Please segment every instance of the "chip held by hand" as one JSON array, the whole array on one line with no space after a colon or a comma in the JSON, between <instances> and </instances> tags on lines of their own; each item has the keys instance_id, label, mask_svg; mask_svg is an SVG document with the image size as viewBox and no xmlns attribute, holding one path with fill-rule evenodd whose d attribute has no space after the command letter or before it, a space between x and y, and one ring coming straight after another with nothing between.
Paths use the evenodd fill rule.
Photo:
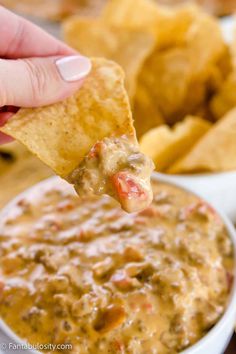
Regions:
<instances>
[{"instance_id":1,"label":"chip held by hand","mask_svg":"<svg viewBox=\"0 0 236 354\"><path fill-rule=\"evenodd\" d=\"M96 58L92 60L92 71L85 80L81 89L73 96L61 102L40 108L28 109L22 109L0 130L21 142L32 152L59 175L75 185L78 194L108 194L117 199L125 210L129 212L141 210L150 204L152 200L152 194L150 182L150 175L154 167L151 160L139 152L139 150L127 93L124 87L124 74L119 65L109 60ZM124 189L132 184L132 188L125 195L114 181L117 174L122 172ZM98 146L102 147L99 152Z\"/></svg>"}]
</instances>

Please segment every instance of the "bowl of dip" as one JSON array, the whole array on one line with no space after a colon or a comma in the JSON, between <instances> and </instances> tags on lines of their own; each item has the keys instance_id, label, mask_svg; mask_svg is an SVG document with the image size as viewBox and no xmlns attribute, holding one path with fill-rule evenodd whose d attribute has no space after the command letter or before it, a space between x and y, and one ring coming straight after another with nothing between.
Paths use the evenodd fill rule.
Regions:
<instances>
[{"instance_id":1,"label":"bowl of dip","mask_svg":"<svg viewBox=\"0 0 236 354\"><path fill-rule=\"evenodd\" d=\"M39 353L44 345L45 353L52 353L52 345L72 348L71 353L109 353L207 354L222 354L233 332L236 310L235 230L227 217L191 192L167 181L165 177L153 174L154 201L150 207L139 213L128 214L121 210L117 202L105 196L79 199L67 183L55 177L40 183L18 196L0 212L0 313L1 319L0 328L5 336L5 343L31 343L35 349L27 352Z\"/></svg>"}]
</instances>

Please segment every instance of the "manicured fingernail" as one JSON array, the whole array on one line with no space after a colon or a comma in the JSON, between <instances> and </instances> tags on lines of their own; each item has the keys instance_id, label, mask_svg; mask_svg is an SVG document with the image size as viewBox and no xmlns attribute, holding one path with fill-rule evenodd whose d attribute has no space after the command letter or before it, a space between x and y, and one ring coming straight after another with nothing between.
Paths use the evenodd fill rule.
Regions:
<instances>
[{"instance_id":1,"label":"manicured fingernail","mask_svg":"<svg viewBox=\"0 0 236 354\"><path fill-rule=\"evenodd\" d=\"M91 61L86 57L78 55L72 55L74 56L69 56L61 58L56 61L56 65L60 74L63 79L64 80L68 82L72 82L80 80L87 76L91 69Z\"/></svg>"}]
</instances>

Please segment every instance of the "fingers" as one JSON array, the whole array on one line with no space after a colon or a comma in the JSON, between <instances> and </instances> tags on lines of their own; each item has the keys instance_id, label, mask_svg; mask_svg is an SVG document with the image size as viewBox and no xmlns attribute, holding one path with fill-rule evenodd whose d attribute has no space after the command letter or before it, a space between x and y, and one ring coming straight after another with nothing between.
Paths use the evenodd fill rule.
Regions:
<instances>
[{"instance_id":1,"label":"fingers","mask_svg":"<svg viewBox=\"0 0 236 354\"><path fill-rule=\"evenodd\" d=\"M0 145L2 145L10 142L14 140L10 137L11 136L6 135L1 132L0 133Z\"/></svg>"},{"instance_id":2,"label":"fingers","mask_svg":"<svg viewBox=\"0 0 236 354\"><path fill-rule=\"evenodd\" d=\"M48 34L38 27L30 22L18 16L1 6L0 7L0 24L1 28L0 43L0 57L15 59L20 57L23 58L41 56L66 55L77 54L74 50Z\"/></svg>"},{"instance_id":3,"label":"fingers","mask_svg":"<svg viewBox=\"0 0 236 354\"><path fill-rule=\"evenodd\" d=\"M11 112L1 112L1 109L0 112L0 126L3 126L9 118L11 118L12 114L13 115L15 114ZM3 144L10 142L13 140L10 136L3 134L5 133L0 132L0 145Z\"/></svg>"},{"instance_id":4,"label":"fingers","mask_svg":"<svg viewBox=\"0 0 236 354\"><path fill-rule=\"evenodd\" d=\"M35 107L50 104L63 99L69 96L79 89L83 80L88 74L91 68L91 63L88 58L78 55L72 55L74 56L60 57L36 58L13 60L6 60L0 59L0 106L11 105L21 107Z\"/></svg>"}]
</instances>

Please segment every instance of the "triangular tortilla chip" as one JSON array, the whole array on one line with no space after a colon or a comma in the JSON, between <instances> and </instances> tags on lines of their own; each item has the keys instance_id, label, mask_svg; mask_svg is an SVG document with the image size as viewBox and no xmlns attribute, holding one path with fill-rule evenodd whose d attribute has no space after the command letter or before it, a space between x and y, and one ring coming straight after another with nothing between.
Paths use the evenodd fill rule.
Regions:
<instances>
[{"instance_id":1,"label":"triangular tortilla chip","mask_svg":"<svg viewBox=\"0 0 236 354\"><path fill-rule=\"evenodd\" d=\"M15 138L27 146L29 150L35 154L58 174L63 177L67 176L83 159L97 141L101 140L105 137L125 135L135 135L131 113L127 94L124 87L124 75L122 69L114 62L99 58L97 59L92 59L92 71L86 79L81 89L73 96L59 103L40 108L30 109L22 109L3 127L1 127L1 131Z\"/></svg>"},{"instance_id":2,"label":"triangular tortilla chip","mask_svg":"<svg viewBox=\"0 0 236 354\"><path fill-rule=\"evenodd\" d=\"M187 173L191 172L214 171L224 171L236 169L236 108L231 111L223 118L220 120L206 133L186 156L176 162L168 171L171 173Z\"/></svg>"},{"instance_id":3,"label":"triangular tortilla chip","mask_svg":"<svg viewBox=\"0 0 236 354\"><path fill-rule=\"evenodd\" d=\"M178 159L184 155L211 127L211 123L197 116L187 116L184 120L174 125L172 128L167 125L162 125L149 131L140 138L140 147L141 151L152 159L155 164L158 171L164 171L174 163Z\"/></svg>"},{"instance_id":4,"label":"triangular tortilla chip","mask_svg":"<svg viewBox=\"0 0 236 354\"><path fill-rule=\"evenodd\" d=\"M125 79L126 87L128 91L131 100L135 93L137 77L145 59L152 51L155 44L154 37L149 33L142 31L132 29L122 28L103 23L97 19L86 19L78 16L74 16L65 21L63 28L63 37L68 44L83 54L90 57L103 57L115 61L122 66L126 76Z\"/></svg>"}]
</instances>

